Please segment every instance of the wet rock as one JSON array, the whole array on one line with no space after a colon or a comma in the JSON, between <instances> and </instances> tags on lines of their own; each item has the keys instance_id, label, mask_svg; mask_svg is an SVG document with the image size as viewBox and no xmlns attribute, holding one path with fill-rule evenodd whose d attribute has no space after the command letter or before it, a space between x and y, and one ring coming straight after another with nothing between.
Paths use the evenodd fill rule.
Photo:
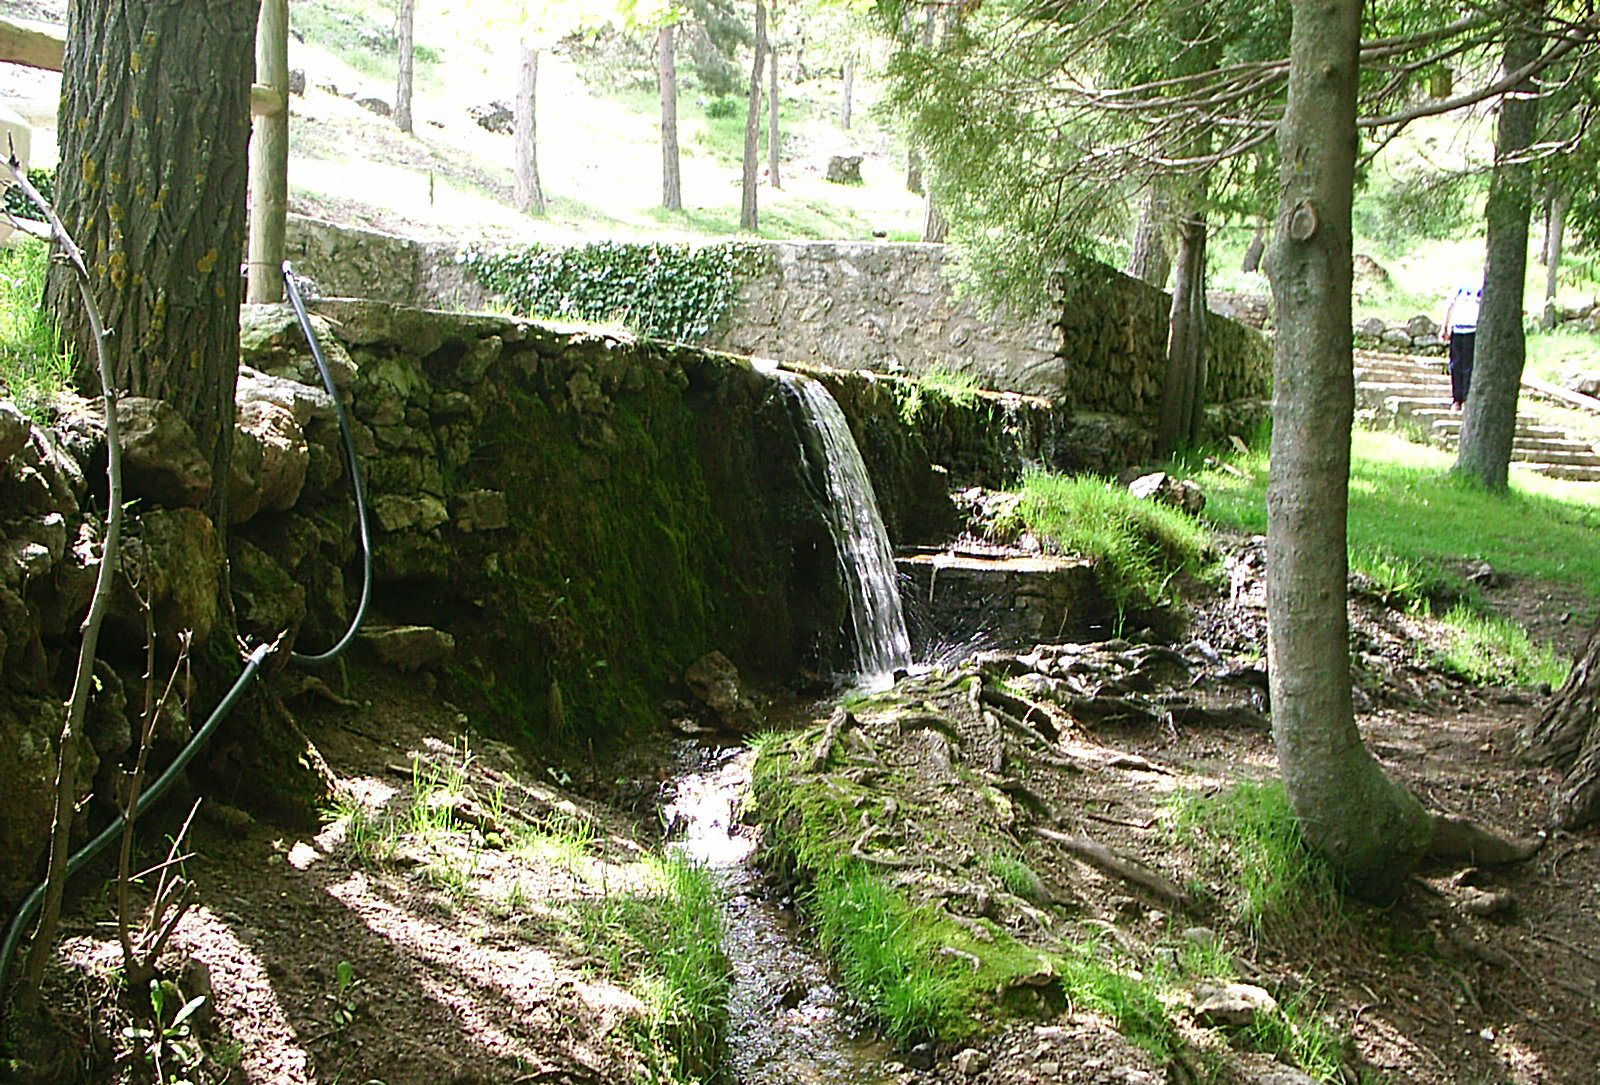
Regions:
<instances>
[{"instance_id":1,"label":"wet rock","mask_svg":"<svg viewBox=\"0 0 1600 1085\"><path fill-rule=\"evenodd\" d=\"M0 465L4 465L27 443L31 426L27 418L9 400L0 400Z\"/></svg>"},{"instance_id":2,"label":"wet rock","mask_svg":"<svg viewBox=\"0 0 1600 1085\"><path fill-rule=\"evenodd\" d=\"M453 656L456 647L454 637L448 633L428 626L397 626L365 630L361 639L370 646L380 661L405 672L435 669Z\"/></svg>"},{"instance_id":3,"label":"wet rock","mask_svg":"<svg viewBox=\"0 0 1600 1085\"><path fill-rule=\"evenodd\" d=\"M129 497L142 497L167 507L199 507L210 493L212 483L210 465L201 454L193 431L176 409L164 401L142 397L124 397L116 403L125 484Z\"/></svg>"},{"instance_id":4,"label":"wet rock","mask_svg":"<svg viewBox=\"0 0 1600 1085\"><path fill-rule=\"evenodd\" d=\"M1156 501L1192 514L1198 514L1205 506L1206 498L1200 487L1191 480L1179 480L1165 472L1155 472L1136 479L1127 486L1130 494L1140 499Z\"/></svg>"},{"instance_id":5,"label":"wet rock","mask_svg":"<svg viewBox=\"0 0 1600 1085\"><path fill-rule=\"evenodd\" d=\"M451 499L451 517L455 527L464 532L474 532L498 530L509 526L509 515L506 496L503 492L491 490L477 490L457 495Z\"/></svg>"},{"instance_id":6,"label":"wet rock","mask_svg":"<svg viewBox=\"0 0 1600 1085\"><path fill-rule=\"evenodd\" d=\"M1268 1014L1277 1011L1277 1003L1269 993L1258 986L1242 983L1230 983L1220 987L1199 987L1195 993L1197 1001L1194 1011L1196 1022L1211 1027L1249 1027L1259 1015Z\"/></svg>"},{"instance_id":7,"label":"wet rock","mask_svg":"<svg viewBox=\"0 0 1600 1085\"><path fill-rule=\"evenodd\" d=\"M761 722L759 711L742 690L737 667L721 652L714 651L693 663L685 673L684 680L694 698L706 706L721 726L736 733L747 733L755 729Z\"/></svg>"},{"instance_id":8,"label":"wet rock","mask_svg":"<svg viewBox=\"0 0 1600 1085\"><path fill-rule=\"evenodd\" d=\"M966 1048L956 1054L952 1060L953 1067L964 1076L973 1077L978 1075L990 1065L990 1057L985 1053L975 1048Z\"/></svg>"}]
</instances>

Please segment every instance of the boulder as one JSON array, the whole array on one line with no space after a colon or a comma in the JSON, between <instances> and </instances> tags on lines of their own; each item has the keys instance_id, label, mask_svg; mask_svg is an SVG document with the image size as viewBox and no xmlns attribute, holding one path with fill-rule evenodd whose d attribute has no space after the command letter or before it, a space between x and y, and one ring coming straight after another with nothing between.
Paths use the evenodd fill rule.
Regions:
<instances>
[{"instance_id":1,"label":"boulder","mask_svg":"<svg viewBox=\"0 0 1600 1085\"><path fill-rule=\"evenodd\" d=\"M390 533L408 530L429 531L447 522L449 515L442 501L432 496L408 497L396 494L385 494L372 499L372 511L381 529Z\"/></svg>"},{"instance_id":2,"label":"boulder","mask_svg":"<svg viewBox=\"0 0 1600 1085\"><path fill-rule=\"evenodd\" d=\"M721 652L713 651L692 664L685 673L684 680L694 698L704 705L722 728L741 734L755 730L761 723L760 712L743 691L736 666Z\"/></svg>"},{"instance_id":3,"label":"boulder","mask_svg":"<svg viewBox=\"0 0 1600 1085\"><path fill-rule=\"evenodd\" d=\"M288 90L292 96L304 96L307 88L307 74L303 68L290 69Z\"/></svg>"},{"instance_id":4,"label":"boulder","mask_svg":"<svg viewBox=\"0 0 1600 1085\"><path fill-rule=\"evenodd\" d=\"M158 650L163 660L172 660L179 654L181 634L191 631L195 648L205 645L220 620L220 579L224 556L212 521L195 508L153 509L130 519L123 541L122 566L127 578L119 577L108 617L116 626L122 644L140 652L145 639L144 606L147 601L153 615Z\"/></svg>"},{"instance_id":5,"label":"boulder","mask_svg":"<svg viewBox=\"0 0 1600 1085\"><path fill-rule=\"evenodd\" d=\"M305 588L265 552L247 540L235 535L230 538L230 587L240 632L254 642L268 642L287 631L286 643L293 643L307 612Z\"/></svg>"},{"instance_id":6,"label":"boulder","mask_svg":"<svg viewBox=\"0 0 1600 1085\"><path fill-rule=\"evenodd\" d=\"M506 496L503 492L490 490L476 490L454 496L450 504L452 520L457 529L464 532L473 532L499 530L509 526L509 514Z\"/></svg>"},{"instance_id":7,"label":"boulder","mask_svg":"<svg viewBox=\"0 0 1600 1085\"><path fill-rule=\"evenodd\" d=\"M305 427L316 418L334 419L334 407L331 399L320 384L315 386L263 372L247 365L241 367L236 388L236 402L241 409L259 402L274 404L289 410L298 426Z\"/></svg>"},{"instance_id":8,"label":"boulder","mask_svg":"<svg viewBox=\"0 0 1600 1085\"><path fill-rule=\"evenodd\" d=\"M392 107L386 100L376 97L364 97L356 99L356 104L380 117L390 117L392 113Z\"/></svg>"},{"instance_id":9,"label":"boulder","mask_svg":"<svg viewBox=\"0 0 1600 1085\"><path fill-rule=\"evenodd\" d=\"M263 400L253 400L240 408L237 425L259 444L261 452L259 508L269 512L287 511L297 503L306 478L310 455L304 432L290 409L275 402Z\"/></svg>"},{"instance_id":10,"label":"boulder","mask_svg":"<svg viewBox=\"0 0 1600 1085\"><path fill-rule=\"evenodd\" d=\"M1195 515L1202 511L1207 500L1199 485L1190 480L1179 480L1165 472L1154 472L1137 478L1127 486L1130 494L1140 499L1155 501Z\"/></svg>"},{"instance_id":11,"label":"boulder","mask_svg":"<svg viewBox=\"0 0 1600 1085\"><path fill-rule=\"evenodd\" d=\"M1415 339L1433 340L1439 336L1440 326L1425 315L1418 314L1407 321L1405 328L1408 335Z\"/></svg>"},{"instance_id":12,"label":"boulder","mask_svg":"<svg viewBox=\"0 0 1600 1085\"><path fill-rule=\"evenodd\" d=\"M1228 1085L1316 1085L1317 1080L1302 1071L1279 1062L1270 1055L1262 1053L1230 1053L1226 1064L1222 1067L1219 1082Z\"/></svg>"},{"instance_id":13,"label":"boulder","mask_svg":"<svg viewBox=\"0 0 1600 1085\"><path fill-rule=\"evenodd\" d=\"M1586 370L1569 373L1563 378L1563 386L1576 393L1592 397L1600 396L1600 370Z\"/></svg>"},{"instance_id":14,"label":"boulder","mask_svg":"<svg viewBox=\"0 0 1600 1085\"><path fill-rule=\"evenodd\" d=\"M1409 349L1412 345L1411 336L1402 329L1386 329L1379 338L1383 343L1403 349Z\"/></svg>"},{"instance_id":15,"label":"boulder","mask_svg":"<svg viewBox=\"0 0 1600 1085\"><path fill-rule=\"evenodd\" d=\"M1250 1026L1258 1016L1275 1012L1278 1008L1275 1000L1264 988L1244 983L1230 983L1220 986L1203 986L1195 991L1196 1004L1193 1013L1197 1022L1208 1027L1229 1027L1244 1028Z\"/></svg>"},{"instance_id":16,"label":"boulder","mask_svg":"<svg viewBox=\"0 0 1600 1085\"><path fill-rule=\"evenodd\" d=\"M857 154L855 155L834 155L829 158L824 176L827 181L840 184L863 184L861 169L864 156Z\"/></svg>"},{"instance_id":17,"label":"boulder","mask_svg":"<svg viewBox=\"0 0 1600 1085\"><path fill-rule=\"evenodd\" d=\"M1353 275L1357 282L1373 285L1380 285L1389 283L1392 279L1390 273L1370 255L1362 253L1355 253L1353 257Z\"/></svg>"},{"instance_id":18,"label":"boulder","mask_svg":"<svg viewBox=\"0 0 1600 1085\"><path fill-rule=\"evenodd\" d=\"M1387 326L1383 319L1378 317L1368 317L1358 322L1354 329L1356 335L1368 338L1377 339L1383 336Z\"/></svg>"},{"instance_id":19,"label":"boulder","mask_svg":"<svg viewBox=\"0 0 1600 1085\"><path fill-rule=\"evenodd\" d=\"M379 660L385 664L406 672L435 669L453 656L455 649L455 639L448 633L428 626L395 626L367 629L361 635L362 640L371 647Z\"/></svg>"},{"instance_id":20,"label":"boulder","mask_svg":"<svg viewBox=\"0 0 1600 1085\"><path fill-rule=\"evenodd\" d=\"M262 443L256 435L236 425L230 460L227 513L230 525L243 524L254 518L260 511L261 493Z\"/></svg>"},{"instance_id":21,"label":"boulder","mask_svg":"<svg viewBox=\"0 0 1600 1085\"><path fill-rule=\"evenodd\" d=\"M479 126L491 132L499 134L512 134L514 126L514 114L509 105L502 101L495 100L486 104L471 106L467 112Z\"/></svg>"},{"instance_id":22,"label":"boulder","mask_svg":"<svg viewBox=\"0 0 1600 1085\"><path fill-rule=\"evenodd\" d=\"M57 513L74 516L87 489L82 467L51 431L36 426L31 428L26 442L13 456L9 465L0 471L0 507L8 517Z\"/></svg>"},{"instance_id":23,"label":"boulder","mask_svg":"<svg viewBox=\"0 0 1600 1085\"><path fill-rule=\"evenodd\" d=\"M9 400L0 400L0 466L4 465L27 444L31 426L26 416Z\"/></svg>"},{"instance_id":24,"label":"boulder","mask_svg":"<svg viewBox=\"0 0 1600 1085\"><path fill-rule=\"evenodd\" d=\"M54 814L55 740L62 724L60 703L52 699L6 697L0 698L0 748L7 752L0 760L0 793L6 797L0 804L0 903L7 915L42 875L41 864Z\"/></svg>"},{"instance_id":25,"label":"boulder","mask_svg":"<svg viewBox=\"0 0 1600 1085\"><path fill-rule=\"evenodd\" d=\"M209 464L200 452L194 432L177 410L163 400L129 396L117 401L117 411L125 486L129 498L143 498L166 507L198 507L205 501L211 490L211 473ZM96 417L101 417L95 403Z\"/></svg>"}]
</instances>

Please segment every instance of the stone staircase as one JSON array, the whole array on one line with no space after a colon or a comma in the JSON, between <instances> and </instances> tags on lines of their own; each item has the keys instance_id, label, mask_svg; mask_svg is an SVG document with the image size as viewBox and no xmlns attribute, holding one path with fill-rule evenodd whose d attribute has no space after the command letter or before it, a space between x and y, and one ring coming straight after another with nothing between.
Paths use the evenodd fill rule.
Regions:
<instances>
[{"instance_id":1,"label":"stone staircase","mask_svg":"<svg viewBox=\"0 0 1600 1085\"><path fill-rule=\"evenodd\" d=\"M1452 448L1459 442L1462 413L1451 408L1449 378L1443 358L1364 350L1355 350L1356 403L1376 418L1412 431L1429 443ZM1545 423L1525 410L1518 414L1512 464L1554 477L1583 481L1600 481L1600 452L1589 442Z\"/></svg>"}]
</instances>

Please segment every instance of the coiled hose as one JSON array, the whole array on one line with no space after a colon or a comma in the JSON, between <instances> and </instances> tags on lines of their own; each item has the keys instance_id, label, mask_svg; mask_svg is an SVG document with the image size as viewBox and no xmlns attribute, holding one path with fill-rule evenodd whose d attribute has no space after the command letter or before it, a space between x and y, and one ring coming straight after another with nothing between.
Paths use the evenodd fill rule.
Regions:
<instances>
[{"instance_id":1,"label":"coiled hose","mask_svg":"<svg viewBox=\"0 0 1600 1085\"><path fill-rule=\"evenodd\" d=\"M345 634L329 650L318 654L290 653L294 662L310 666L326 665L338 659L350 646L364 622L370 599L372 579L372 553L363 482L347 416L310 320L291 265L286 261L282 267L287 293L335 411L354 491L363 568L363 588L357 610ZM133 816L135 821L158 802L209 740L273 651L273 644L260 644L247 655L242 672L200 728L156 780L142 791ZM47 887L43 882L31 891L9 924L0 947L0 998L6 992L11 962L25 930L38 914ZM127 817L121 814L67 860L66 877L73 876L121 835Z\"/></svg>"}]
</instances>

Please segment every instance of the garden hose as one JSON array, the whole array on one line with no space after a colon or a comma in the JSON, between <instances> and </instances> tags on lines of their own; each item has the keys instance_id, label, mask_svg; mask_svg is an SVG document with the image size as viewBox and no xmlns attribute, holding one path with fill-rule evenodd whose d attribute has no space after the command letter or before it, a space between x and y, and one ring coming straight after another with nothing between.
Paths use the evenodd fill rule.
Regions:
<instances>
[{"instance_id":1,"label":"garden hose","mask_svg":"<svg viewBox=\"0 0 1600 1085\"><path fill-rule=\"evenodd\" d=\"M363 624L370 600L372 577L372 554L363 483L348 420L307 312L290 264L286 261L282 267L287 293L333 405L341 433L354 490L363 563L363 584L360 602L348 630L332 648L320 654L291 653L293 662L314 666L332 663L348 649ZM148 811L165 793L212 736L275 649L276 643L260 644L247 655L244 668L227 693L173 761L140 796L132 815L134 821ZM12 919L0 944L0 998L6 992L11 962L27 928L37 915L47 888L43 882L32 890ZM70 878L120 836L127 818L121 814L66 861L66 878Z\"/></svg>"}]
</instances>

